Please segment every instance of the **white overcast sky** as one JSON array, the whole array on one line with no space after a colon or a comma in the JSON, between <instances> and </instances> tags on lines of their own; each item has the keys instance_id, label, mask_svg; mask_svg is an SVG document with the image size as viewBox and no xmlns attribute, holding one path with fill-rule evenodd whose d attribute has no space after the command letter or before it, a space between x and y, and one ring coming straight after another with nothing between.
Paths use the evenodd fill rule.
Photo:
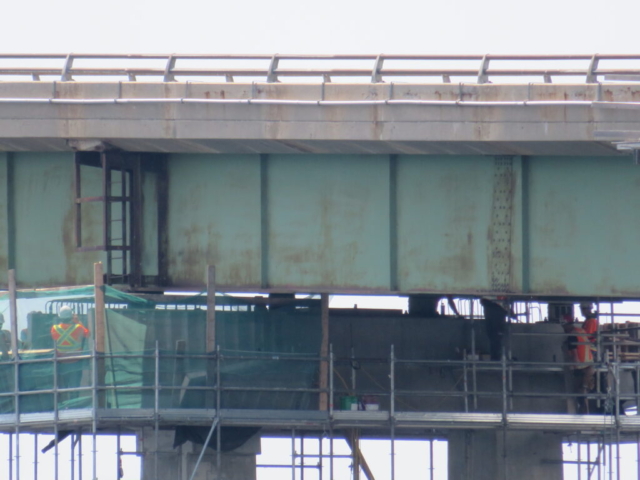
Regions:
<instances>
[{"instance_id":1,"label":"white overcast sky","mask_svg":"<svg viewBox=\"0 0 640 480\"><path fill-rule=\"evenodd\" d=\"M637 22L640 17L640 0L612 0L607 2L588 0L488 0L460 0L442 1L396 0L384 2L372 0L329 0L314 2L300 0L238 1L174 0L5 0L2 6L1 53L49 52L104 53L409 53L640 53Z\"/></svg>"}]
</instances>

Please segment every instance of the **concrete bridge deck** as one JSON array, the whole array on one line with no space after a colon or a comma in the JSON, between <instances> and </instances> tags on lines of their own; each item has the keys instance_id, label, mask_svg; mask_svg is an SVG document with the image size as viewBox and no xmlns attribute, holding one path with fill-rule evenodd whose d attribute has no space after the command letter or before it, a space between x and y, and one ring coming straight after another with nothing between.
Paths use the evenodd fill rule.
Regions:
<instances>
[{"instance_id":1,"label":"concrete bridge deck","mask_svg":"<svg viewBox=\"0 0 640 480\"><path fill-rule=\"evenodd\" d=\"M210 153L298 153L552 155L617 155L613 141L637 140L640 135L640 85L636 83L618 84L535 84L524 85L462 84L317 84L237 83L45 82L0 82L0 151L59 151L91 148L97 141L129 151Z\"/></svg>"}]
</instances>

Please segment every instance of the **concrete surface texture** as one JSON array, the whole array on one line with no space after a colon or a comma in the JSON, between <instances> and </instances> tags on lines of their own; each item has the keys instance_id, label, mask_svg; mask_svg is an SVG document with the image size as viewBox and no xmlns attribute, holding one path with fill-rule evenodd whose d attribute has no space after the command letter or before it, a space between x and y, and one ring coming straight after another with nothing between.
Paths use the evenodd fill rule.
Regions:
<instances>
[{"instance_id":1,"label":"concrete surface texture","mask_svg":"<svg viewBox=\"0 0 640 480\"><path fill-rule=\"evenodd\" d=\"M638 84L534 84L528 85L426 84L316 84L238 83L50 82L0 82L0 150L66 150L79 140L103 142L130 151L260 153L321 153L472 154L616 154L610 141L635 139L640 128L636 104L640 91Z\"/></svg>"}]
</instances>

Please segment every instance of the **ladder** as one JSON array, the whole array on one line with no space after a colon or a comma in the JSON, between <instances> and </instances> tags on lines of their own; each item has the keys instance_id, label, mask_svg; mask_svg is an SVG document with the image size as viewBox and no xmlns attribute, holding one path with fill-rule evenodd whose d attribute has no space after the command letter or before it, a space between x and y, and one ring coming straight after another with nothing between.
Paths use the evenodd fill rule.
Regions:
<instances>
[{"instance_id":1,"label":"ladder","mask_svg":"<svg viewBox=\"0 0 640 480\"><path fill-rule=\"evenodd\" d=\"M77 152L75 156L75 205L76 209L75 222L76 251L82 252L93 251L102 251L106 252L105 265L105 284L127 284L133 287L141 284L140 257L140 226L141 198L140 175L140 156L132 153L112 151L102 152ZM88 220L87 215L83 215L83 205L93 202L101 202L101 245L85 245L83 241L83 220ZM97 168L101 169L101 195L93 196L83 196L82 166Z\"/></svg>"}]
</instances>

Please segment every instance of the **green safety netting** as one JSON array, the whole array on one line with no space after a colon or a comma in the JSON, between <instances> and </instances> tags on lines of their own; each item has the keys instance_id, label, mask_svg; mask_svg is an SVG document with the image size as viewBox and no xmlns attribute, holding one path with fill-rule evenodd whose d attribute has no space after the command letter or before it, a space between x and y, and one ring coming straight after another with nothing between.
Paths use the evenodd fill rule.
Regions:
<instances>
[{"instance_id":1,"label":"green safety netting","mask_svg":"<svg viewBox=\"0 0 640 480\"><path fill-rule=\"evenodd\" d=\"M54 386L54 370L58 375L58 388L85 387L84 391L58 392L58 409L92 407L93 395L86 387L94 386L94 369L97 374L99 408L154 408L157 402L158 408L215 408L217 403L215 389L219 378L221 390L220 400L222 408L317 409L318 392L308 391L318 386L320 336L320 309L317 301L299 302L271 308L244 298L222 295L216 296L216 337L221 355L219 359L206 350L206 295L182 296L149 296L145 298L103 286L106 307L104 353L98 353L95 363L91 358L59 359L55 367L51 327L60 321L57 314L63 305L70 306L90 332L78 355L90 356L93 350L95 326L94 311L94 286L62 289L18 291L18 327L20 331L20 363L16 374L11 352L0 352L0 413L13 413L16 406L13 394L17 375L19 386L19 408L21 413L53 411L55 398L50 391ZM4 314L8 328L8 294L0 294L0 312ZM287 387L290 391L266 391Z\"/></svg>"}]
</instances>

